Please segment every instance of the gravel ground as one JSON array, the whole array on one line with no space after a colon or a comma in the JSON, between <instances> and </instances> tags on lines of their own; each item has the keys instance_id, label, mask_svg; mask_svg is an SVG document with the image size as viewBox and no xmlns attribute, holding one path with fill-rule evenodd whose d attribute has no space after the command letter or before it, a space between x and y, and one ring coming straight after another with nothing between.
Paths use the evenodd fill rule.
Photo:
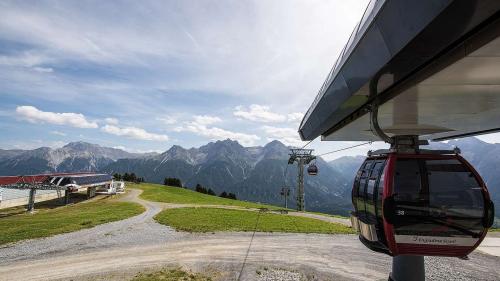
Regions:
<instances>
[{"instance_id":1,"label":"gravel ground","mask_svg":"<svg viewBox=\"0 0 500 281\"><path fill-rule=\"evenodd\" d=\"M282 269L264 269L256 272L257 276L256 280L259 281L307 281L306 277L302 274L298 272L291 271Z\"/></svg>"},{"instance_id":2,"label":"gravel ground","mask_svg":"<svg viewBox=\"0 0 500 281\"><path fill-rule=\"evenodd\" d=\"M456 281L475 280L483 280L496 281L500 280L500 258L487 255L475 252L469 256L471 260L463 260L456 258L432 257L425 257L426 275L427 280L445 281L452 280Z\"/></svg>"},{"instance_id":3,"label":"gravel ground","mask_svg":"<svg viewBox=\"0 0 500 281\"><path fill-rule=\"evenodd\" d=\"M126 280L135 273L149 267L162 267L168 265L180 265L198 272L211 268L223 273L220 280L238 280L242 281L269 280L335 280L386 280L391 267L391 257L369 251L360 243L355 235L294 234L274 233L257 233L252 237L252 233L237 233L193 234L177 232L170 228L156 223L153 218L166 204L148 202L136 198L140 191L132 190L124 199L141 203L147 208L146 212L138 216L121 221L101 225L93 228L46 238L23 241L0 248L0 280ZM426 258L427 280L500 280L500 258L475 252L468 261L452 258ZM265 267L273 268L265 272L261 271Z\"/></svg>"},{"instance_id":4,"label":"gravel ground","mask_svg":"<svg viewBox=\"0 0 500 281\"><path fill-rule=\"evenodd\" d=\"M50 237L23 241L13 244L0 246L0 261L6 261L11 262L19 260L30 259L41 257L45 258L54 255L68 254L108 248L147 245L155 244L160 245L176 239L181 239L185 235L170 228L157 223L151 218L162 210L161 204L157 204L136 198L141 191L131 189L121 200L126 201L134 201L142 204L146 207L146 211L140 215L127 219L100 225L95 227L74 232L57 235Z\"/></svg>"}]
</instances>

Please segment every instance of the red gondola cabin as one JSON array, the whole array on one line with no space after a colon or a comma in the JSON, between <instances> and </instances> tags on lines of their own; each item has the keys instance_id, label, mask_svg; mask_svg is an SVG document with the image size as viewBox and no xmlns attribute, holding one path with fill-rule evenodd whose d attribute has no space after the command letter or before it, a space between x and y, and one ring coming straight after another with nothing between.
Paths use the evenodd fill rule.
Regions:
<instances>
[{"instance_id":1,"label":"red gondola cabin","mask_svg":"<svg viewBox=\"0 0 500 281\"><path fill-rule=\"evenodd\" d=\"M391 255L427 255L464 257L474 250L480 243L493 223L494 209L484 182L470 164L458 154L409 154L388 153L369 156L362 165L356 176L352 192L352 200L354 207L351 220L354 228L358 230L360 239L368 248Z\"/></svg>"},{"instance_id":2,"label":"red gondola cabin","mask_svg":"<svg viewBox=\"0 0 500 281\"><path fill-rule=\"evenodd\" d=\"M308 174L314 176L318 174L318 169L316 165L314 164L310 164L307 169Z\"/></svg>"}]
</instances>

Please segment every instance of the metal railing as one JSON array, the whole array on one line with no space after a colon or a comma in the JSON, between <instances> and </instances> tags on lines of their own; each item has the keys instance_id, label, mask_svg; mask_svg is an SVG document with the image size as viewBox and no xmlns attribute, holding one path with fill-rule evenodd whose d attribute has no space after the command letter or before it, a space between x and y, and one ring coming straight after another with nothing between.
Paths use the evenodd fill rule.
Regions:
<instances>
[{"instance_id":1,"label":"metal railing","mask_svg":"<svg viewBox=\"0 0 500 281\"><path fill-rule=\"evenodd\" d=\"M29 196L29 190L22 190L8 189L0 188L0 193L2 193L2 200L4 201L22 198L28 198ZM54 190L39 190L38 192L37 190L37 195L44 194L56 193L58 191Z\"/></svg>"}]
</instances>

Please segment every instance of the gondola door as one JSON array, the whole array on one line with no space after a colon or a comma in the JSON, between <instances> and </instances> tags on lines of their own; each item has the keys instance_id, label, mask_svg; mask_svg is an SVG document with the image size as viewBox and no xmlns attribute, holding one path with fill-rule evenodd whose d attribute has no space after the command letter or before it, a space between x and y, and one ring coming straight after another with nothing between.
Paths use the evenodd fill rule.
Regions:
<instances>
[{"instance_id":1,"label":"gondola door","mask_svg":"<svg viewBox=\"0 0 500 281\"><path fill-rule=\"evenodd\" d=\"M380 182L385 165L385 158L376 158L372 159L367 159L363 164L357 174L354 184L352 197L355 210L352 220L353 227L359 231L361 241L368 247L373 250L386 253L388 248L379 241L385 241L382 220L382 214L376 209L381 206L382 196L381 190L383 190L383 186L380 186Z\"/></svg>"}]
</instances>

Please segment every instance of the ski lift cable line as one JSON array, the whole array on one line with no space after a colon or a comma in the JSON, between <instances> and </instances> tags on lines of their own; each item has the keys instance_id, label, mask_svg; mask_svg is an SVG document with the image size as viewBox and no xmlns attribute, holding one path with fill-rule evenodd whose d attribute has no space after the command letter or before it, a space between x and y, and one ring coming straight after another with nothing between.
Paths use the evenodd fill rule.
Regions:
<instances>
[{"instance_id":1,"label":"ski lift cable line","mask_svg":"<svg viewBox=\"0 0 500 281\"><path fill-rule=\"evenodd\" d=\"M282 187L288 187L287 184L287 173L289 164L288 166L287 164L283 174L284 180L284 186Z\"/></svg>"},{"instance_id":2,"label":"ski lift cable line","mask_svg":"<svg viewBox=\"0 0 500 281\"><path fill-rule=\"evenodd\" d=\"M301 149L303 149L307 146L316 139L313 139L308 142L303 146L302 147Z\"/></svg>"},{"instance_id":3,"label":"ski lift cable line","mask_svg":"<svg viewBox=\"0 0 500 281\"><path fill-rule=\"evenodd\" d=\"M320 157L326 155L338 152L350 149L372 143L372 141L369 141L364 143L356 145L355 145L348 147L336 150L321 154L317 155L316 156L316 157Z\"/></svg>"}]
</instances>

